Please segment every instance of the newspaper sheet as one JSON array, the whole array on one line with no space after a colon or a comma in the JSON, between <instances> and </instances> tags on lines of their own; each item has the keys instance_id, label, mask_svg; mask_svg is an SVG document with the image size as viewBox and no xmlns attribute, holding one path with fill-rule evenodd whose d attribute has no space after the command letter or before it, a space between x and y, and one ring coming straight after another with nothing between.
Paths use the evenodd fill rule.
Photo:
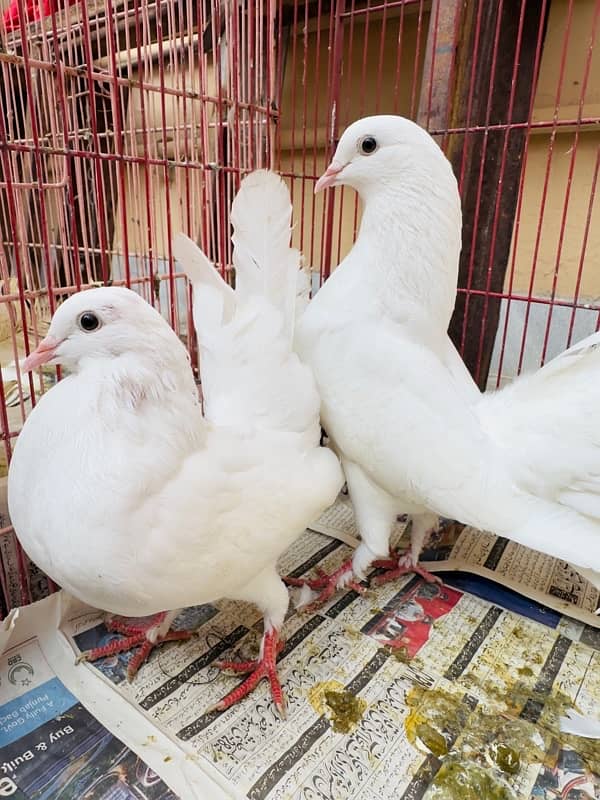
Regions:
<instances>
[{"instance_id":1,"label":"newspaper sheet","mask_svg":"<svg viewBox=\"0 0 600 800\"><path fill-rule=\"evenodd\" d=\"M279 659L279 673L289 706L286 720L278 718L265 681L241 703L221 713L206 711L241 679L219 672L216 659L256 656L263 625L255 608L228 600L183 611L176 626L197 628L194 639L160 647L130 685L125 678L128 655L115 656L96 663L73 665L77 652L115 637L104 627L101 614L73 602L62 593L12 614L0 635L0 796L34 799L143 798L150 800L240 798L255 800L533 800L600 800L600 741L561 734L558 719L569 708L595 717L600 704L600 635L588 625L557 616L547 625L448 585L428 584L413 575L362 593L342 591L316 613L305 614L291 606L283 629L287 641ZM348 544L308 530L282 558L281 572L298 576L336 568L352 553Z\"/></svg>"},{"instance_id":2,"label":"newspaper sheet","mask_svg":"<svg viewBox=\"0 0 600 800\"><path fill-rule=\"evenodd\" d=\"M600 607L600 592L587 581L567 563L522 546L505 538L452 522L445 522L438 533L433 535L423 552L419 563L430 572L465 571L490 579L548 607L594 627L600 628L600 617L593 612ZM351 544L358 544L358 533L351 504L347 498L341 495L339 501L323 514L311 529ZM396 523L393 539L397 543L404 539L402 546L408 546L409 541L406 521Z\"/></svg>"}]
</instances>

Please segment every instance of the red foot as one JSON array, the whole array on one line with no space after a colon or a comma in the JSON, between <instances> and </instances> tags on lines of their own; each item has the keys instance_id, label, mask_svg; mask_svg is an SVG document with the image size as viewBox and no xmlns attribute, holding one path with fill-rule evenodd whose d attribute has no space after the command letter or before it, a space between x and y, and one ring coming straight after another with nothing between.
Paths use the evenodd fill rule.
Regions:
<instances>
[{"instance_id":1,"label":"red foot","mask_svg":"<svg viewBox=\"0 0 600 800\"><path fill-rule=\"evenodd\" d=\"M133 624L125 618L113 618L105 623L107 630L124 634L124 638L114 640L103 646L82 652L78 658L77 663L81 661L94 661L100 658L110 656L136 648L140 648L130 659L127 670L127 679L131 682L142 665L147 660L154 648L165 642L184 640L188 640L194 635L194 631L184 630L169 631L165 636L157 637L156 643L151 641L146 637L150 631L162 622L166 612L149 618L146 623Z\"/></svg>"},{"instance_id":2,"label":"red foot","mask_svg":"<svg viewBox=\"0 0 600 800\"><path fill-rule=\"evenodd\" d=\"M219 668L237 673L250 673L246 679L208 711L222 711L228 708L249 694L263 678L268 678L274 703L281 717L285 719L286 713L285 701L277 673L276 659L283 646L276 630L270 630L265 633L263 640L262 656L256 660L243 662L221 661L215 663Z\"/></svg>"},{"instance_id":3,"label":"red foot","mask_svg":"<svg viewBox=\"0 0 600 800\"><path fill-rule=\"evenodd\" d=\"M300 587L306 585L312 590L319 591L319 595L314 601L303 608L304 611L312 612L328 601L339 588L348 588L360 593L364 593L365 589L358 582L353 579L352 560L347 560L336 570L330 574L325 573L322 569L316 567L316 571L319 577L314 579L296 578L285 577L283 580L288 585Z\"/></svg>"},{"instance_id":4,"label":"red foot","mask_svg":"<svg viewBox=\"0 0 600 800\"><path fill-rule=\"evenodd\" d=\"M425 580L430 583L437 583L442 584L442 580L437 576L420 567L418 563L415 563L410 553L402 553L388 559L374 561L372 566L378 568L386 570L384 574L374 577L373 582L377 585L381 585L396 579L409 573L414 573L420 575Z\"/></svg>"}]
</instances>

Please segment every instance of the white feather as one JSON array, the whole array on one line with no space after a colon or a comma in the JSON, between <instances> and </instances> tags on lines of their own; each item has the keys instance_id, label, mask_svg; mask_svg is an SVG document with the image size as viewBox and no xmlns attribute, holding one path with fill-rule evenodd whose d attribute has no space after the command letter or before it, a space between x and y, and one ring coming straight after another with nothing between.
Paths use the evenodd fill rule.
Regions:
<instances>
[{"instance_id":1,"label":"white feather","mask_svg":"<svg viewBox=\"0 0 600 800\"><path fill-rule=\"evenodd\" d=\"M209 336L211 332L230 322L235 312L235 297L232 288L225 282L201 249L184 234L178 234L173 241L173 253L175 257L185 268L186 274L193 286L202 287L202 291L194 291L193 302L193 310L195 325L200 339Z\"/></svg>"},{"instance_id":2,"label":"white feather","mask_svg":"<svg viewBox=\"0 0 600 800\"><path fill-rule=\"evenodd\" d=\"M561 732L567 734L588 738L596 739L600 739L600 719L583 715L571 709L563 716L559 720Z\"/></svg>"},{"instance_id":3,"label":"white feather","mask_svg":"<svg viewBox=\"0 0 600 800\"><path fill-rule=\"evenodd\" d=\"M306 309L310 300L311 286L311 273L301 262L301 266L297 274L296 298L295 307L295 327L298 321Z\"/></svg>"},{"instance_id":4,"label":"white feather","mask_svg":"<svg viewBox=\"0 0 600 800\"><path fill-rule=\"evenodd\" d=\"M236 271L236 291L244 301L257 295L267 299L270 304L282 313L284 320L283 334L291 344L294 329L295 307L300 259L299 251L290 247L292 206L286 185L279 176L266 170L252 172L243 181L232 205L231 220L234 230L232 240L234 245L233 260Z\"/></svg>"},{"instance_id":5,"label":"white feather","mask_svg":"<svg viewBox=\"0 0 600 800\"><path fill-rule=\"evenodd\" d=\"M222 279L199 248L181 234L175 238L174 253L192 282L194 290L194 319L200 348L202 387L207 418L216 424L294 431L307 437L308 442L313 443L318 435L318 397L308 369L301 363L291 347L297 303L301 303L306 287L305 272L301 269L299 252L290 246L291 226L291 205L288 191L282 180L272 172L261 170L248 175L242 182L232 207L233 243L233 259L236 269L236 287L234 292Z\"/></svg>"}]
</instances>

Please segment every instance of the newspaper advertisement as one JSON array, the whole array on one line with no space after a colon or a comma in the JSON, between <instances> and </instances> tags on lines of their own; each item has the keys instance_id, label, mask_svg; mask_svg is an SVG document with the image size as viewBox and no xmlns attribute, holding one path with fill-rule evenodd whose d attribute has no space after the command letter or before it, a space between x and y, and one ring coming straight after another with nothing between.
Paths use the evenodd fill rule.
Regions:
<instances>
[{"instance_id":1,"label":"newspaper advertisement","mask_svg":"<svg viewBox=\"0 0 600 800\"><path fill-rule=\"evenodd\" d=\"M291 606L282 632L286 641L277 663L287 702L287 718L279 718L265 680L245 699L222 713L206 711L241 680L217 669L216 660L256 657L263 623L255 607L226 600L184 610L175 625L197 630L192 639L159 647L131 683L125 677L129 653L112 656L91 664L74 665L77 653L118 635L107 631L100 613L54 595L9 617L0 636L0 777L17 798L249 798L253 800L472 800L520 800L600 800L600 741L562 733L559 718L571 710L596 719L600 700L600 641L594 628L567 619L548 625L451 586L428 583L412 575L359 593L344 589L311 614ZM348 543L308 530L281 559L280 573L298 576L338 568L353 552Z\"/></svg>"},{"instance_id":2,"label":"newspaper advertisement","mask_svg":"<svg viewBox=\"0 0 600 800\"><path fill-rule=\"evenodd\" d=\"M0 713L0 733L3 741L0 786L0 795L21 798L38 797L61 798L112 797L119 788L128 787L133 797L138 791L151 800L174 800L176 796L149 767L90 713L51 671L36 639L19 645L4 656L1 673L8 678Z\"/></svg>"},{"instance_id":3,"label":"newspaper advertisement","mask_svg":"<svg viewBox=\"0 0 600 800\"><path fill-rule=\"evenodd\" d=\"M420 564L430 572L465 571L490 579L554 610L594 627L600 628L600 617L594 613L600 606L600 592L567 563L522 546L505 538L445 520L437 534L433 534L421 555ZM359 543L351 502L342 496L337 503L324 513L311 529L350 543ZM408 546L409 540L406 522L397 521L393 539L397 543L403 539L402 546Z\"/></svg>"}]
</instances>

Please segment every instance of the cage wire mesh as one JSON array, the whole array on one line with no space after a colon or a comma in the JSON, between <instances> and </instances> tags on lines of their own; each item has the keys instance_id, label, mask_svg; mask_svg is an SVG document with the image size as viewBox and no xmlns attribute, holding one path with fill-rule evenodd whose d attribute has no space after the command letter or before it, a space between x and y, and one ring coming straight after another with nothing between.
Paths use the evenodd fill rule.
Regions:
<instances>
[{"instance_id":1,"label":"cage wire mesh","mask_svg":"<svg viewBox=\"0 0 600 800\"><path fill-rule=\"evenodd\" d=\"M0 0L4 16L0 28L1 107L0 112L0 416L4 475L16 437L34 401L60 377L55 370L22 376L17 362L44 336L57 303L80 288L109 283L129 285L154 304L193 349L188 287L172 258L171 239L181 229L199 242L225 276L231 276L228 210L241 176L256 167L272 166L288 180L294 203L295 238L313 272L315 290L350 248L361 217L355 194L344 190L313 196L314 183L326 166L345 125L366 114L397 113L413 118L435 135L453 164L463 199L464 225L458 299L450 331L481 388L492 388L543 362L600 326L600 230L596 192L600 154L600 51L596 45L600 0L313 0L97 0ZM21 551L10 527L4 496L0 537L1 612L43 595L54 588Z\"/></svg>"}]
</instances>

